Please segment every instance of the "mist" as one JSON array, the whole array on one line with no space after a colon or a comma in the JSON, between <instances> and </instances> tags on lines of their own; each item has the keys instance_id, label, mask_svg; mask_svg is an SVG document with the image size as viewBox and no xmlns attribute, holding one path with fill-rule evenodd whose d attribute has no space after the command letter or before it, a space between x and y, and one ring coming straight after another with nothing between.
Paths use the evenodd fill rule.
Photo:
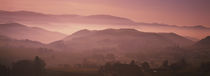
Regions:
<instances>
[{"instance_id":1,"label":"mist","mask_svg":"<svg viewBox=\"0 0 210 76\"><path fill-rule=\"evenodd\" d=\"M131 1L124 0L110 1L111 0L103 1L90 0L84 1L78 0L69 0L71 1L63 0L59 1L55 0L49 1L48 0L44 1L39 0L37 1L32 0L26 1L27 0L17 1L7 0L9 1L0 1L0 76L210 76L210 34L209 19L207 7L209 2L204 0L196 1L164 1L166 2L156 1L135 0ZM47 5L45 6L41 8L41 5Z\"/></svg>"}]
</instances>

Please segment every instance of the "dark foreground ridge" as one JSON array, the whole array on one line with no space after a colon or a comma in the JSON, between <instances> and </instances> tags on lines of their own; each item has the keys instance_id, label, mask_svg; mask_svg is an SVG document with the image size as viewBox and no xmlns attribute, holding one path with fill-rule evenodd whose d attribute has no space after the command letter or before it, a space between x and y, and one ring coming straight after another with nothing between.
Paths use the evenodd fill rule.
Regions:
<instances>
[{"instance_id":1,"label":"dark foreground ridge","mask_svg":"<svg viewBox=\"0 0 210 76\"><path fill-rule=\"evenodd\" d=\"M109 62L104 65L103 65L99 67L95 67L98 69L95 71L90 72L86 71L82 71L78 72L73 71L69 72L65 71L58 71L50 69L46 69L45 66L46 65L44 61L40 58L37 55L34 60L21 60L16 62L10 67L4 65L0 65L0 76L209 76L210 74L210 62L207 62L203 63L199 66L192 66L193 63L189 63L184 59L181 60L177 62L170 64L169 64L168 60L163 61L161 65L159 67L153 68L150 67L150 63L146 62L139 64L133 60L129 63L113 62Z\"/></svg>"}]
</instances>

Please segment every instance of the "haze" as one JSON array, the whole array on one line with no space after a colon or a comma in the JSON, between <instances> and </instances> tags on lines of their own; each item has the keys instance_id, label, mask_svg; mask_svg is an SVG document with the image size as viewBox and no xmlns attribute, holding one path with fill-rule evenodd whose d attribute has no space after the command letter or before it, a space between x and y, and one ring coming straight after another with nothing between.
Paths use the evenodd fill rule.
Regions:
<instances>
[{"instance_id":1,"label":"haze","mask_svg":"<svg viewBox=\"0 0 210 76\"><path fill-rule=\"evenodd\" d=\"M85 15L106 14L111 15L128 18L138 22L155 23L168 24L173 25L186 26L199 25L210 26L210 14L209 16L210 10L210 1L208 0L0 0L0 9L3 10L8 10L13 11L22 10L39 12L53 14L72 14Z\"/></svg>"},{"instance_id":2,"label":"haze","mask_svg":"<svg viewBox=\"0 0 210 76\"><path fill-rule=\"evenodd\" d=\"M210 19L210 0L0 0L0 76L210 76Z\"/></svg>"}]
</instances>

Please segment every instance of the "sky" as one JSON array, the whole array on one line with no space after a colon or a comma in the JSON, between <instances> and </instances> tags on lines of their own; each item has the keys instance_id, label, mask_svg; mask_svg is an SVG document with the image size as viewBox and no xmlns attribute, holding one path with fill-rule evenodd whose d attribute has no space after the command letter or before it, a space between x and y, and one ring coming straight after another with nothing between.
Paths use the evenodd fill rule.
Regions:
<instances>
[{"instance_id":1,"label":"sky","mask_svg":"<svg viewBox=\"0 0 210 76\"><path fill-rule=\"evenodd\" d=\"M209 26L210 28L210 0L0 0L0 10L17 11L22 10L38 12L44 13L55 14L70 14L85 15L89 15L104 14L122 17L128 18L135 21L139 22L152 23L157 23L175 25L185 26L200 25Z\"/></svg>"}]
</instances>

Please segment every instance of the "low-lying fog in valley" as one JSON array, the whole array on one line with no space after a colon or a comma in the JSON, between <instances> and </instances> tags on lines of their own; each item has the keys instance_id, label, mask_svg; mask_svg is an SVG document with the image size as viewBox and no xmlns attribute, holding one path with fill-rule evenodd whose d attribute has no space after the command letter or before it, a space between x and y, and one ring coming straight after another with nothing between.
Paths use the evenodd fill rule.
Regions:
<instances>
[{"instance_id":1,"label":"low-lying fog in valley","mask_svg":"<svg viewBox=\"0 0 210 76\"><path fill-rule=\"evenodd\" d=\"M133 15L129 16L125 15L120 17L121 13L117 16L115 13L103 14L88 13L88 15L82 15L81 12L77 14L51 14L57 12L47 13L36 12L27 10L28 9L35 10L31 5L27 8L21 8L24 10L19 12L20 7L31 2L24 1L19 2L17 7L3 7L8 10L2 10L0 1L0 76L210 76L210 29L209 25L198 25L194 22L195 25L173 25L165 23L157 22L149 22L145 19L147 22L130 19ZM72 7L78 5L77 10L84 10L82 5L92 3L99 1L91 0L87 3L84 3L80 1L72 0ZM188 17L188 15L183 17L179 16L180 20L177 24L187 22L192 22L192 20L180 21ZM139 4L137 0L134 0L132 7L127 7L124 9L135 9L138 7L133 8L135 4ZM205 16L196 15L196 21L201 22L200 18ZM49 4L54 3L53 5L58 6L56 0L52 0ZM157 17L161 16L162 19L162 13L160 16L160 12L156 11L153 15L158 15ZM105 5L106 1L103 3L108 9L108 5L113 8L112 4ZM198 6L196 2L192 2L192 5ZM166 23L169 18L164 15ZM46 8L50 8L55 6L47 7L43 7L42 11ZM139 15L143 13L148 16L142 9L142 13L139 13ZM96 8L93 4L89 8ZM148 12L149 7L143 9ZM175 21L177 15L173 15ZM182 13L187 9L181 8L183 9ZM16 1L14 1L14 6L16 5ZM97 9L97 11L105 11ZM209 20L210 19L206 19L202 21ZM167 4L166 6L172 6ZM141 6L147 6L146 4ZM92 11L86 8L90 12ZM9 11L15 9L15 11ZM181 12L175 12L179 14ZM145 17L141 15L143 19ZM144 0L139 1L145 2ZM124 0L122 0L123 4ZM38 5L36 9L38 9ZM200 8L200 12L202 12ZM96 5L99 6L103 5Z\"/></svg>"}]
</instances>

